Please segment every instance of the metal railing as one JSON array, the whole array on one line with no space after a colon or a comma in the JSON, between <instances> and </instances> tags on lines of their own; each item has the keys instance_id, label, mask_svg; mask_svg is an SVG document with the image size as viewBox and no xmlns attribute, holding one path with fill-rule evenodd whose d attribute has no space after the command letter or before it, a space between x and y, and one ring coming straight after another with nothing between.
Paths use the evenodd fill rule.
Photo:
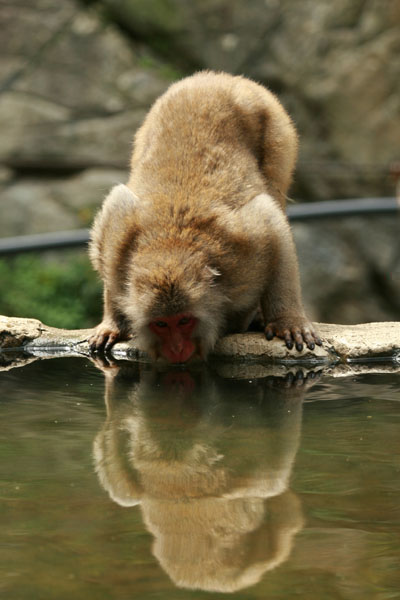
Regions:
<instances>
[{"instance_id":1,"label":"metal railing","mask_svg":"<svg viewBox=\"0 0 400 600\"><path fill-rule=\"evenodd\" d=\"M289 205L287 209L288 216L290 221L302 221L307 220L345 217L358 215L363 216L400 213L400 201L395 198L368 198L366 199L353 199L303 203ZM89 229L80 229L71 231L62 231L4 238L0 239L0 255L12 255L25 252L53 250L77 247L86 245L89 240Z\"/></svg>"}]
</instances>

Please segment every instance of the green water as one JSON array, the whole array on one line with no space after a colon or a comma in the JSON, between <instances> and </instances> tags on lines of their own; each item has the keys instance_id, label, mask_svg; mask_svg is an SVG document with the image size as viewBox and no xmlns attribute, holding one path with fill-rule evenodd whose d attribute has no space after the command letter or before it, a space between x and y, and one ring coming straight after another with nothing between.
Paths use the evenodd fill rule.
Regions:
<instances>
[{"instance_id":1,"label":"green water","mask_svg":"<svg viewBox=\"0 0 400 600\"><path fill-rule=\"evenodd\" d=\"M66 358L41 361L0 373L0 597L8 600L55 599L221 599L400 599L400 375L386 374L342 378L322 377L296 382L280 379L226 379L212 372L175 372L156 374L142 368L105 376L88 361Z\"/></svg>"}]
</instances>

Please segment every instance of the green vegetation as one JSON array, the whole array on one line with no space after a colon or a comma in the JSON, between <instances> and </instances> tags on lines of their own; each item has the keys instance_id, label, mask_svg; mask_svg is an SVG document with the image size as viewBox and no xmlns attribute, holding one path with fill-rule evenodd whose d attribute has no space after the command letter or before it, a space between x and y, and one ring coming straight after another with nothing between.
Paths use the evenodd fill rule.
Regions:
<instances>
[{"instance_id":1,"label":"green vegetation","mask_svg":"<svg viewBox=\"0 0 400 600\"><path fill-rule=\"evenodd\" d=\"M177 2L173 0L133 0L121 0L117 3L113 0L106 0L102 3L108 10L110 15L116 17L129 27L133 27L138 30L143 34L147 34L156 31L172 34L182 30L184 26L184 13Z\"/></svg>"},{"instance_id":2,"label":"green vegetation","mask_svg":"<svg viewBox=\"0 0 400 600\"><path fill-rule=\"evenodd\" d=\"M43 258L37 255L27 254L7 259L0 260L0 314L19 317L36 318L50 326L74 329L92 327L100 321L102 308L101 291L101 284L86 255L82 252L70 251L57 255L58 261L53 258Z\"/></svg>"}]
</instances>

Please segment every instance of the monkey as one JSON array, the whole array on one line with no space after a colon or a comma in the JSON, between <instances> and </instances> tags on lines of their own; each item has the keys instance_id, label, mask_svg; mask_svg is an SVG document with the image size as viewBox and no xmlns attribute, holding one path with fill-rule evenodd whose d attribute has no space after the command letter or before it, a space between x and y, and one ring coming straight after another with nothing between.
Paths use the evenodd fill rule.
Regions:
<instances>
[{"instance_id":1,"label":"monkey","mask_svg":"<svg viewBox=\"0 0 400 600\"><path fill-rule=\"evenodd\" d=\"M304 344L311 350L322 343L315 328L306 317L302 303L298 265L293 239L285 212L286 196L296 161L298 145L297 133L291 119L277 98L265 87L244 77L204 70L173 84L153 105L135 136L128 183L112 187L93 223L89 251L92 262L104 282L104 317L89 340L92 353L107 355L116 342L133 336L138 346L155 361L160 359L169 363L185 363L195 357L205 360L221 335L246 331L257 311L261 310L267 339L282 338L287 346L302 351Z\"/></svg>"}]
</instances>

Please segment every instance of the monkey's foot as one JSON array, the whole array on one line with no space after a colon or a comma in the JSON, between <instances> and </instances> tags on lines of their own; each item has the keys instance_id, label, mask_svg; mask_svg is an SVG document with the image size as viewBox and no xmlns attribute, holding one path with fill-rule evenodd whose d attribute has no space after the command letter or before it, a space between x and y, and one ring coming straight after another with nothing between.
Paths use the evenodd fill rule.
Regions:
<instances>
[{"instance_id":1,"label":"monkey's foot","mask_svg":"<svg viewBox=\"0 0 400 600\"><path fill-rule=\"evenodd\" d=\"M109 353L112 347L117 342L124 338L116 325L110 322L104 321L97 326L92 336L88 340L91 353L94 357L99 354L105 354Z\"/></svg>"},{"instance_id":2,"label":"monkey's foot","mask_svg":"<svg viewBox=\"0 0 400 600\"><path fill-rule=\"evenodd\" d=\"M281 318L269 323L268 324L265 329L266 338L269 340L276 336L284 340L288 349L292 349L294 344L298 351L302 351L304 343L310 350L314 350L316 344L320 346L322 342L317 332L311 323L307 319L301 318L288 318Z\"/></svg>"}]
</instances>

